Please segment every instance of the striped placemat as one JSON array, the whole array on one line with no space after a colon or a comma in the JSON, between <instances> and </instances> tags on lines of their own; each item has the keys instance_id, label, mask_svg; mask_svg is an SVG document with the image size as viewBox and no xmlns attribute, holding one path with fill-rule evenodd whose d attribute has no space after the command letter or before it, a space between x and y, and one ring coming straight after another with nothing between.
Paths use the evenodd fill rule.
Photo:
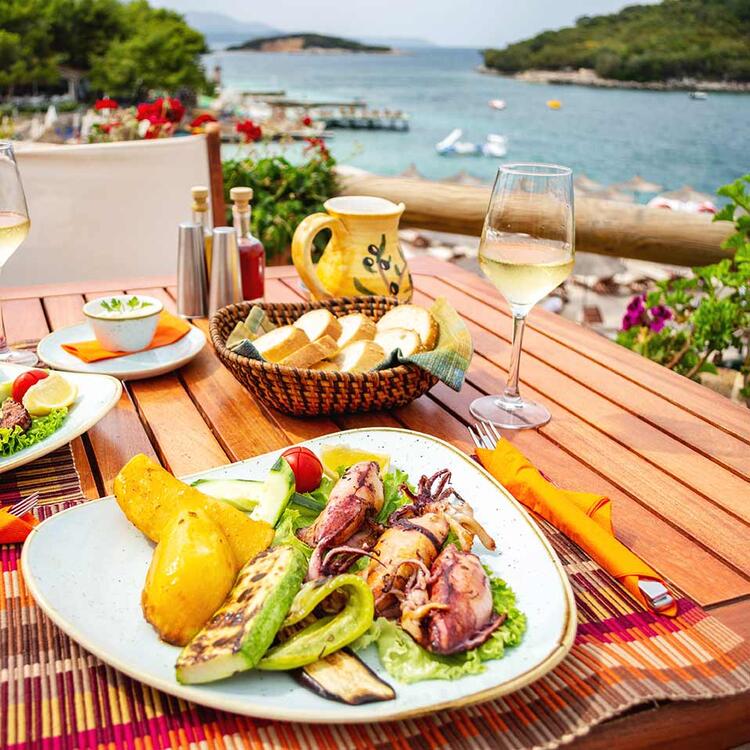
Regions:
<instances>
[{"instance_id":1,"label":"striped placemat","mask_svg":"<svg viewBox=\"0 0 750 750\"><path fill-rule=\"evenodd\" d=\"M507 697L473 707L402 722L334 726L302 725L241 717L185 703L129 679L83 651L45 618L29 596L19 571L20 547L0 546L0 748L11 750L42 750L208 748L215 750L286 748L310 750L364 750L428 748L513 748L553 748L585 732L592 726L635 705L660 699L687 700L731 695L750 688L750 646L686 597L679 600L679 615L671 620L646 612L581 550L551 527L544 526L571 579L578 605L579 621L575 645L566 660L542 680ZM69 447L0 478L0 496L5 504L34 489L42 494L41 518L83 500Z\"/></svg>"}]
</instances>

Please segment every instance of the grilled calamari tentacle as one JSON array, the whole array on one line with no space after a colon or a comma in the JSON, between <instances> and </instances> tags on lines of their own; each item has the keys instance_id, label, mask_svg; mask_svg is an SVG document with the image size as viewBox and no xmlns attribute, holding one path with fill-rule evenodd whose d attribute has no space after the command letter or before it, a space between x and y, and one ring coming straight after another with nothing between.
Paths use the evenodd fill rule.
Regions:
<instances>
[{"instance_id":1,"label":"grilled calamari tentacle","mask_svg":"<svg viewBox=\"0 0 750 750\"><path fill-rule=\"evenodd\" d=\"M430 590L430 603L444 605L440 610L429 612L423 645L434 653L447 655L468 650L484 643L505 618L495 614L489 580L477 556L470 552L460 551L453 545L449 545L440 555L433 566Z\"/></svg>"},{"instance_id":2,"label":"grilled calamari tentacle","mask_svg":"<svg viewBox=\"0 0 750 750\"><path fill-rule=\"evenodd\" d=\"M318 578L322 573L322 562L328 550L345 543L359 530L368 518L376 516L383 506L383 486L379 474L379 466L375 461L357 463L347 470L331 491L327 505L313 525L298 532L299 539L315 548L309 564L308 580Z\"/></svg>"}]
</instances>

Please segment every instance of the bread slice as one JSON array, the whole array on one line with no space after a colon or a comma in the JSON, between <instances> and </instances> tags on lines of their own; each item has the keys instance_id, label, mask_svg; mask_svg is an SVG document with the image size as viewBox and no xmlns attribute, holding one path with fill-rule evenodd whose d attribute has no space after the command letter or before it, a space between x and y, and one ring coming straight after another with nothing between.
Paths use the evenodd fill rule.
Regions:
<instances>
[{"instance_id":1,"label":"bread slice","mask_svg":"<svg viewBox=\"0 0 750 750\"><path fill-rule=\"evenodd\" d=\"M421 340L419 336L415 331L403 328L392 328L377 332L374 341L381 346L387 355L399 348L402 355L406 357L422 350Z\"/></svg>"},{"instance_id":2,"label":"bread slice","mask_svg":"<svg viewBox=\"0 0 750 750\"><path fill-rule=\"evenodd\" d=\"M373 340L377 330L374 321L361 313L353 313L338 318L342 331L338 338L338 345L342 349L349 344L355 341L362 340Z\"/></svg>"},{"instance_id":3,"label":"bread slice","mask_svg":"<svg viewBox=\"0 0 750 750\"><path fill-rule=\"evenodd\" d=\"M403 304L396 307L387 312L377 323L378 332L396 328L403 328L415 331L419 335L423 350L427 351L436 348L439 332L439 326L429 311L425 308L410 304Z\"/></svg>"},{"instance_id":4,"label":"bread slice","mask_svg":"<svg viewBox=\"0 0 750 750\"><path fill-rule=\"evenodd\" d=\"M336 341L342 333L342 326L335 316L329 310L321 308L309 311L296 320L293 325L305 331L310 341L315 341L325 336L329 336Z\"/></svg>"},{"instance_id":5,"label":"bread slice","mask_svg":"<svg viewBox=\"0 0 750 750\"><path fill-rule=\"evenodd\" d=\"M286 357L279 363L286 366L301 368L309 368L317 363L334 355L338 352L338 347L336 341L328 335L326 335L316 341L311 342Z\"/></svg>"},{"instance_id":6,"label":"bread slice","mask_svg":"<svg viewBox=\"0 0 750 750\"><path fill-rule=\"evenodd\" d=\"M311 342L304 331L291 325L287 325L273 330L256 339L253 344L264 359L270 362L277 363Z\"/></svg>"},{"instance_id":7,"label":"bread slice","mask_svg":"<svg viewBox=\"0 0 750 750\"><path fill-rule=\"evenodd\" d=\"M373 369L386 358L386 353L382 347L373 341L365 340L359 340L351 343L341 350L334 359L337 369L346 372L365 372Z\"/></svg>"},{"instance_id":8,"label":"bread slice","mask_svg":"<svg viewBox=\"0 0 750 750\"><path fill-rule=\"evenodd\" d=\"M339 369L335 362L328 359L325 359L313 365L310 369L314 370L323 371L336 371Z\"/></svg>"}]
</instances>

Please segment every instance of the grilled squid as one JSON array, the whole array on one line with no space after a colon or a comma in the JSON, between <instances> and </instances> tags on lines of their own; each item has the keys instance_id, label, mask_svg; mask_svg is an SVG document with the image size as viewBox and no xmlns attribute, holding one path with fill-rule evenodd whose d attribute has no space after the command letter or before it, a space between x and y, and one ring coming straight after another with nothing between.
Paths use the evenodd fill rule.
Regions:
<instances>
[{"instance_id":1,"label":"grilled squid","mask_svg":"<svg viewBox=\"0 0 750 750\"><path fill-rule=\"evenodd\" d=\"M373 520L384 506L383 487L377 462L371 461L356 463L347 470L332 489L326 506L314 524L298 532L299 539L315 549L310 561L307 577L310 581L325 574L331 574L344 571L359 554L374 543L381 530ZM334 561L327 557L329 551L343 546L353 548L353 553L341 548L341 554L334 555ZM327 564L324 571L324 560Z\"/></svg>"}]
</instances>

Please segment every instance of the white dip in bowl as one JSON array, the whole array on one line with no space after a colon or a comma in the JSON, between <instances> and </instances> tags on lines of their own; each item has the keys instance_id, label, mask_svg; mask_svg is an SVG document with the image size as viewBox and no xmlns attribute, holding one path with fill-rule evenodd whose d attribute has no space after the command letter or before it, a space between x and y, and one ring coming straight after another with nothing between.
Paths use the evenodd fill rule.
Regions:
<instances>
[{"instance_id":1,"label":"white dip in bowl","mask_svg":"<svg viewBox=\"0 0 750 750\"><path fill-rule=\"evenodd\" d=\"M144 295L113 295L92 300L83 306L83 312L91 326L98 342L108 351L133 352L145 349L153 338L163 306L158 299Z\"/></svg>"}]
</instances>

